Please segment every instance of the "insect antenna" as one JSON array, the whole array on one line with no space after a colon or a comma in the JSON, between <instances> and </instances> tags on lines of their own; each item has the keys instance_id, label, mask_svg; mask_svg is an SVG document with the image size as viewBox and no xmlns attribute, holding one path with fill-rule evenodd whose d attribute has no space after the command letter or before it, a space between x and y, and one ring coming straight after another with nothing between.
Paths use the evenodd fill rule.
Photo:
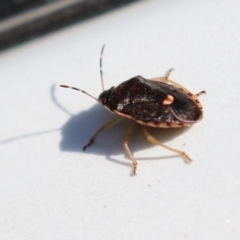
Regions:
<instances>
[{"instance_id":1,"label":"insect antenna","mask_svg":"<svg viewBox=\"0 0 240 240\"><path fill-rule=\"evenodd\" d=\"M102 59L105 46L105 43L102 47L100 57L100 72L102 87L103 92L104 90L104 85L103 78L102 63Z\"/></svg>"},{"instance_id":2,"label":"insect antenna","mask_svg":"<svg viewBox=\"0 0 240 240\"><path fill-rule=\"evenodd\" d=\"M98 102L99 102L99 100L93 96L89 94L83 90L79 89L75 87L64 85L60 85L60 87L73 89L74 90L80 91L85 94L94 99Z\"/></svg>"}]
</instances>

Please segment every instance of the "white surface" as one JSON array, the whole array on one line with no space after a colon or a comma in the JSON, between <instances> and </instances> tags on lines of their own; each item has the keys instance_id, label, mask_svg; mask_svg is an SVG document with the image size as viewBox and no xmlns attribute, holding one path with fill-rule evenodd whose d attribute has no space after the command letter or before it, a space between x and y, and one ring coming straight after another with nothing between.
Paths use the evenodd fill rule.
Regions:
<instances>
[{"instance_id":1,"label":"white surface","mask_svg":"<svg viewBox=\"0 0 240 240\"><path fill-rule=\"evenodd\" d=\"M240 239L240 153L239 149L240 87L240 14L240 2L236 0L220 1L184 1L142 1L77 24L57 32L0 53L0 102L1 106L0 145L0 233L1 239L150 239L218 239ZM147 77L162 76L171 66L176 69L170 77L195 93L205 89L208 94L199 98L204 107L204 119L187 131L154 131L156 137L169 145L186 151L195 161L191 164L186 164L181 158L162 148L147 143L139 130L132 138L130 146L139 164L137 177L131 176L131 163L126 156L122 146L122 140L127 123L111 129L99 136L95 144L84 153L81 148L93 133L112 116L90 98L80 93L66 89L59 88L58 84L66 84L81 88L97 97L101 91L99 72L99 58L102 43L106 43L103 63L105 87L108 88L138 74Z\"/></svg>"}]
</instances>

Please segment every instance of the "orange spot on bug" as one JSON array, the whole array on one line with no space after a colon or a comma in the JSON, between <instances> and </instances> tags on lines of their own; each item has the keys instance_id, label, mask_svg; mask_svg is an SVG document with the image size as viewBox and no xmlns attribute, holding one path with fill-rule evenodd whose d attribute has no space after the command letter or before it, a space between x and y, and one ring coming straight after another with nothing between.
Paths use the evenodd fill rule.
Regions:
<instances>
[{"instance_id":1,"label":"orange spot on bug","mask_svg":"<svg viewBox=\"0 0 240 240\"><path fill-rule=\"evenodd\" d=\"M162 104L165 105L169 105L173 103L174 99L175 98L171 95L167 95L165 99L164 99Z\"/></svg>"}]
</instances>

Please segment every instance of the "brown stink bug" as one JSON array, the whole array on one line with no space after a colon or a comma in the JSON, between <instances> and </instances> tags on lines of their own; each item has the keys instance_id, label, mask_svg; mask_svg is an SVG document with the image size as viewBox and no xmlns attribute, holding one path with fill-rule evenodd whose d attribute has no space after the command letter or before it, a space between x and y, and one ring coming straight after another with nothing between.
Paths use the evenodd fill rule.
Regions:
<instances>
[{"instance_id":1,"label":"brown stink bug","mask_svg":"<svg viewBox=\"0 0 240 240\"><path fill-rule=\"evenodd\" d=\"M206 91L202 91L196 94L193 94L181 85L169 79L170 72L174 69L170 69L164 77L161 77L146 79L141 76L136 76L128 80L123 82L116 87L112 87L108 90L104 90L102 68L102 57L105 45L103 45L100 58L100 72L103 91L98 98L96 98L84 91L77 88L64 85L59 85L62 87L69 88L80 91L95 99L98 102L110 111L120 116L121 117L108 122L97 131L90 139L88 144L82 148L84 150L90 146L101 132L109 128L121 120L123 117L128 118L133 120L133 122L127 130L124 140L124 147L128 155L132 161L134 174L136 174L137 162L133 156L128 146L129 139L135 124L137 123L142 125L144 134L151 143L159 145L171 151L178 153L188 160L192 161L190 157L184 152L170 147L158 141L148 132L146 127L165 128L174 128L189 127L203 118L202 106L197 98L197 97Z\"/></svg>"}]
</instances>

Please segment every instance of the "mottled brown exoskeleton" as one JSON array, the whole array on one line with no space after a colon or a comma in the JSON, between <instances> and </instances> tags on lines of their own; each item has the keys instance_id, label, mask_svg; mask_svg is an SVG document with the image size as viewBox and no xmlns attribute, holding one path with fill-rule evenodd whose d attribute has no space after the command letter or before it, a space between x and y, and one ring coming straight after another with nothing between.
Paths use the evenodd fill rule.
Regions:
<instances>
[{"instance_id":1,"label":"mottled brown exoskeleton","mask_svg":"<svg viewBox=\"0 0 240 240\"><path fill-rule=\"evenodd\" d=\"M88 144L82 148L84 150L90 146L101 132L109 128L121 120L123 117L128 118L133 120L133 122L127 130L124 140L124 147L133 164L133 173L136 174L137 166L137 161L133 156L128 146L129 139L135 124L137 123L142 125L144 134L151 143L159 145L181 155L189 161L192 161L190 157L184 152L170 147L158 141L148 132L146 127L165 128L175 128L188 127L202 119L203 115L202 106L197 98L197 97L206 91L202 91L196 94L193 94L181 85L169 79L170 72L174 69L170 69L164 77L160 77L148 79L138 76L132 78L123 82L116 87L112 87L108 90L104 90L102 67L102 57L104 49L104 45L103 45L100 58L100 72L103 91L98 98L96 98L84 91L77 88L64 85L59 85L62 87L69 88L80 91L95 99L98 102L110 111L120 116L121 117L110 121L100 128L90 139Z\"/></svg>"}]
</instances>

